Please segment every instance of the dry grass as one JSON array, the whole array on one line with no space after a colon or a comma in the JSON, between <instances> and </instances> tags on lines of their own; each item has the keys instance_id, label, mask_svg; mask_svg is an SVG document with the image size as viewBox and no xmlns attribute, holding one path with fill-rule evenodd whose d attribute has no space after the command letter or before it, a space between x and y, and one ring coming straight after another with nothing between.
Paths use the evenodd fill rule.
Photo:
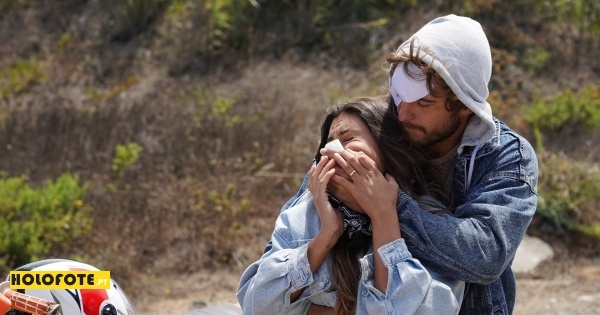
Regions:
<instances>
[{"instance_id":1,"label":"dry grass","mask_svg":"<svg viewBox=\"0 0 600 315\"><path fill-rule=\"evenodd\" d=\"M158 79L141 80L111 98L98 100L98 96L85 96L77 103L58 97L12 105L0 143L10 144L10 150L4 150L0 169L9 170L9 175L24 174L33 182L55 177L64 172L76 173L91 184L86 202L93 208L94 230L88 237L76 241L69 252L54 254L67 255L78 254L81 259L109 270L126 285L142 273L163 272L179 273L225 265L240 268L256 256L269 237L274 220L281 206L296 190L314 155L322 113L327 105L339 99L372 93L379 88L368 84L364 74L350 69L322 72L316 65L296 65L287 62L257 63L235 77L221 81ZM139 160L119 177L111 168L116 145L135 142L143 147Z\"/></svg>"}]
</instances>

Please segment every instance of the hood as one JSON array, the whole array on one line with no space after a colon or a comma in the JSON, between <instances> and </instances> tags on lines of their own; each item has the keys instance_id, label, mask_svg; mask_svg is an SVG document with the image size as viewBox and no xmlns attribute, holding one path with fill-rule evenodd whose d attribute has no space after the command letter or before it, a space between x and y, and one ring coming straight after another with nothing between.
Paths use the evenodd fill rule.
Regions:
<instances>
[{"instance_id":1,"label":"hood","mask_svg":"<svg viewBox=\"0 0 600 315\"><path fill-rule=\"evenodd\" d=\"M424 26L399 47L397 51L404 51L406 55L410 53L410 42L416 37L415 48L419 48L420 57L426 64L431 64L433 68L445 81L460 100L464 104L475 114L471 118L465 131L459 149L459 155L465 146L477 146L486 142L496 133L490 104L486 101L489 95L488 84L490 80L492 69L492 61L490 45L480 24L476 21L467 17L449 15L442 17L436 18Z\"/></svg>"}]
</instances>

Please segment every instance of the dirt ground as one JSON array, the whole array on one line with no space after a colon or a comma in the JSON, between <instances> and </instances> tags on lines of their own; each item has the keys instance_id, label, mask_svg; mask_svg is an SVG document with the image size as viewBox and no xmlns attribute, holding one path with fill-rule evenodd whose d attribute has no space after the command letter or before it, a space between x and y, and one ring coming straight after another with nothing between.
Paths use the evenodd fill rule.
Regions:
<instances>
[{"instance_id":1,"label":"dirt ground","mask_svg":"<svg viewBox=\"0 0 600 315\"><path fill-rule=\"evenodd\" d=\"M543 263L533 274L525 275L517 275L517 301L514 314L541 314L564 315L583 315L600 314L600 259L581 259L574 261L568 260Z\"/></svg>"},{"instance_id":2,"label":"dirt ground","mask_svg":"<svg viewBox=\"0 0 600 315\"><path fill-rule=\"evenodd\" d=\"M600 314L600 257L595 259L557 260L543 263L531 274L517 274L517 302L513 314L584 315ZM235 292L242 271L221 270L217 271L204 271L188 275L183 275L167 279L150 279L141 287L148 288L134 302L140 315L184 314L190 311L215 304L225 302L236 303Z\"/></svg>"}]
</instances>

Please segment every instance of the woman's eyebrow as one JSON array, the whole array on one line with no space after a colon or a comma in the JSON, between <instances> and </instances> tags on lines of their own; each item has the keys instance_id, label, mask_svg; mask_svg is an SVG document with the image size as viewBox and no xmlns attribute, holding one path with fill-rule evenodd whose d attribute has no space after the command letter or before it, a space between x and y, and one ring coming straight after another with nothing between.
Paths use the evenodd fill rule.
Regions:
<instances>
[{"instance_id":1,"label":"woman's eyebrow","mask_svg":"<svg viewBox=\"0 0 600 315\"><path fill-rule=\"evenodd\" d=\"M350 129L343 129L339 131L339 135L340 137L349 132L353 130ZM333 136L329 135L327 139L327 142L333 141L334 140Z\"/></svg>"}]
</instances>

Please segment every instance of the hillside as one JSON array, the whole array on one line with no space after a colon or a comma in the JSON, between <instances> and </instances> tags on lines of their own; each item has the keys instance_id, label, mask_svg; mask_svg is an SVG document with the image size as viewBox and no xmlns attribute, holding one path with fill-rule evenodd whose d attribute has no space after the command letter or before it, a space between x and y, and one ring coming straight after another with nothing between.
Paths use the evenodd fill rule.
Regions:
<instances>
[{"instance_id":1,"label":"hillside","mask_svg":"<svg viewBox=\"0 0 600 315\"><path fill-rule=\"evenodd\" d=\"M537 147L540 164L540 207L528 232L552 243L561 258L600 258L600 46L600 3L580 1L572 8L554 0L524 4L519 1L401 1L314 1L106 0L74 0L20 1L0 0L0 150L0 211L6 219L17 213L43 213L46 221L35 215L0 222L8 237L0 245L0 269L7 270L34 259L71 256L110 271L131 294L142 301L156 275L177 277L220 269L238 273L259 255L282 204L295 193L312 159L324 108L350 97L384 94L387 80L384 56L430 19L448 13L467 15L480 21L491 43L494 62L490 99L495 115L526 136Z\"/></svg>"}]
</instances>

